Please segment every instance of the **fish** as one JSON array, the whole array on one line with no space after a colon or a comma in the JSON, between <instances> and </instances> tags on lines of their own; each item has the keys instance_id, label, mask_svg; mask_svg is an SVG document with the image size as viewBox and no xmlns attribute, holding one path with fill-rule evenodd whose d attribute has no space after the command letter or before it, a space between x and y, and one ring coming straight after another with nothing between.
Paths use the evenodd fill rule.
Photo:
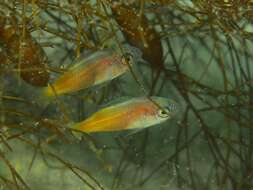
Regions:
<instances>
[{"instance_id":1,"label":"fish","mask_svg":"<svg viewBox=\"0 0 253 190\"><path fill-rule=\"evenodd\" d=\"M133 61L130 53L125 56L119 53L111 49L106 49L104 50L100 50L92 54L87 57L81 57L65 72L50 85L44 89L44 94L47 96L61 95L74 92L94 86L98 85L107 81L110 81L120 76L125 73L129 70L129 66Z\"/></svg>"},{"instance_id":2,"label":"fish","mask_svg":"<svg viewBox=\"0 0 253 190\"><path fill-rule=\"evenodd\" d=\"M78 131L87 133L104 132L109 132L127 130L134 129L138 130L153 126L164 122L173 117L178 110L178 106L176 102L168 98L155 96L149 98L145 97L137 97L111 105L101 109L90 116L86 120L72 124L71 128Z\"/></svg>"}]
</instances>

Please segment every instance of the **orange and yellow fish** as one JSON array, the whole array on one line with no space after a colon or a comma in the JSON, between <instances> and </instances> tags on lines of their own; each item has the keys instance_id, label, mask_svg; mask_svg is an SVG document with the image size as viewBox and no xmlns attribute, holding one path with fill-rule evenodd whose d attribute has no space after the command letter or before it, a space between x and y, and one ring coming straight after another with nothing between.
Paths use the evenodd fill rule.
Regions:
<instances>
[{"instance_id":1,"label":"orange and yellow fish","mask_svg":"<svg viewBox=\"0 0 253 190\"><path fill-rule=\"evenodd\" d=\"M115 51L111 50L101 50L83 59L79 58L75 64L64 73L49 86L45 88L44 93L47 96L54 96L55 94L60 95L75 92L93 86L100 84L104 82L109 81L119 76L128 71L129 66L127 61L132 61L131 56L126 57Z\"/></svg>"},{"instance_id":2,"label":"orange and yellow fish","mask_svg":"<svg viewBox=\"0 0 253 190\"><path fill-rule=\"evenodd\" d=\"M70 128L87 133L99 132L116 131L132 129L140 129L149 127L164 122L173 116L177 111L177 104L173 101L167 98L159 97L150 97L152 101L146 97L137 97L102 109L95 113L85 120L81 122L73 124Z\"/></svg>"}]
</instances>

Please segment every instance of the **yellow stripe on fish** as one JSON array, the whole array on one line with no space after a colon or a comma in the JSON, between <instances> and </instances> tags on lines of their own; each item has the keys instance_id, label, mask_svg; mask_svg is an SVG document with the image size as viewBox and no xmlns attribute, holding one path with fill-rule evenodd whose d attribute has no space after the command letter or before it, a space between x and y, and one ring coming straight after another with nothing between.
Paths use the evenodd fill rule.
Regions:
<instances>
[{"instance_id":1,"label":"yellow stripe on fish","mask_svg":"<svg viewBox=\"0 0 253 190\"><path fill-rule=\"evenodd\" d=\"M111 50L102 50L95 53L84 59L78 59L74 65L70 69L64 73L57 79L52 83L52 88L51 86L45 87L44 94L47 96L54 96L55 94L60 95L75 92L93 86L100 84L104 82L109 81L125 73L128 69L128 64L126 58L121 55L121 54Z\"/></svg>"},{"instance_id":2,"label":"yellow stripe on fish","mask_svg":"<svg viewBox=\"0 0 253 190\"><path fill-rule=\"evenodd\" d=\"M173 101L167 98L159 97L150 97L155 103L151 101L145 97L137 97L105 108L104 108L95 113L85 120L81 122L73 124L71 127L76 130L88 133L96 132L117 131L131 129L139 129L148 127L164 122L170 118L176 113L177 109L177 104ZM158 107L157 104L160 106L162 107Z\"/></svg>"}]
</instances>

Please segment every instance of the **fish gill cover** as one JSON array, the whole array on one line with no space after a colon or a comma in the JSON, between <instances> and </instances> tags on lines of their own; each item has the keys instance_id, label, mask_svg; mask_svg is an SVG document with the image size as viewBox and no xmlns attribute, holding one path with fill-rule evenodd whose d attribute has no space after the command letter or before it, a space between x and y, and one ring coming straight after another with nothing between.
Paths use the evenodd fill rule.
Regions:
<instances>
[{"instance_id":1,"label":"fish gill cover","mask_svg":"<svg viewBox=\"0 0 253 190\"><path fill-rule=\"evenodd\" d=\"M122 1L110 0L0 0L0 165L0 190L129 190L176 190L180 189L191 190L207 189L214 190L253 190L253 90L252 73L253 1L249 0L135 0ZM99 112L101 106L126 96L130 98L143 97L159 109L162 116L167 117L168 110L178 110L176 115L156 126L135 131L121 131L103 132L92 134L76 131L68 127L74 123L78 123L90 118L94 113ZM62 86L73 85L73 81L88 83L90 87L66 94L58 94L53 84L61 76L69 72L77 60L92 54L93 66L97 63L96 52L110 49L121 55L116 59L102 59L101 67L93 67L80 74L72 73L70 82L63 81ZM171 105L166 108L152 100L152 96L162 97L179 104L178 109ZM123 62L129 71L117 74L119 68L111 66ZM45 97L44 88L51 88L54 93L53 97ZM141 111L147 120L146 107L141 107ZM97 80L103 81L94 87ZM127 115L126 121L133 121ZM76 138L76 132L80 138Z\"/></svg>"}]
</instances>

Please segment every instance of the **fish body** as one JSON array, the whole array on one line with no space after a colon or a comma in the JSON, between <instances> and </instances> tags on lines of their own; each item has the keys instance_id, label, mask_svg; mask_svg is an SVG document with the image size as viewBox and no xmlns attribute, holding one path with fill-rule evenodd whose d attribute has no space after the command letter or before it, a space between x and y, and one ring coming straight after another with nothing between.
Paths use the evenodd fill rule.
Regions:
<instances>
[{"instance_id":1,"label":"fish body","mask_svg":"<svg viewBox=\"0 0 253 190\"><path fill-rule=\"evenodd\" d=\"M95 113L85 120L79 123L75 123L72 127L73 129L88 133L97 132L116 131L132 129L139 129L149 127L163 122L167 120L173 116L176 112L176 103L167 98L157 97L151 97L153 101L145 97L138 97L104 108ZM159 106L158 108L157 103Z\"/></svg>"},{"instance_id":2,"label":"fish body","mask_svg":"<svg viewBox=\"0 0 253 190\"><path fill-rule=\"evenodd\" d=\"M128 69L128 65L124 57L118 53L111 50L102 50L93 54L86 58L82 58L78 59L76 63L52 83L53 88L49 85L45 90L45 95L50 96L54 96L55 94L60 95L75 92L93 86L100 84L104 82L109 81L125 73Z\"/></svg>"}]
</instances>

